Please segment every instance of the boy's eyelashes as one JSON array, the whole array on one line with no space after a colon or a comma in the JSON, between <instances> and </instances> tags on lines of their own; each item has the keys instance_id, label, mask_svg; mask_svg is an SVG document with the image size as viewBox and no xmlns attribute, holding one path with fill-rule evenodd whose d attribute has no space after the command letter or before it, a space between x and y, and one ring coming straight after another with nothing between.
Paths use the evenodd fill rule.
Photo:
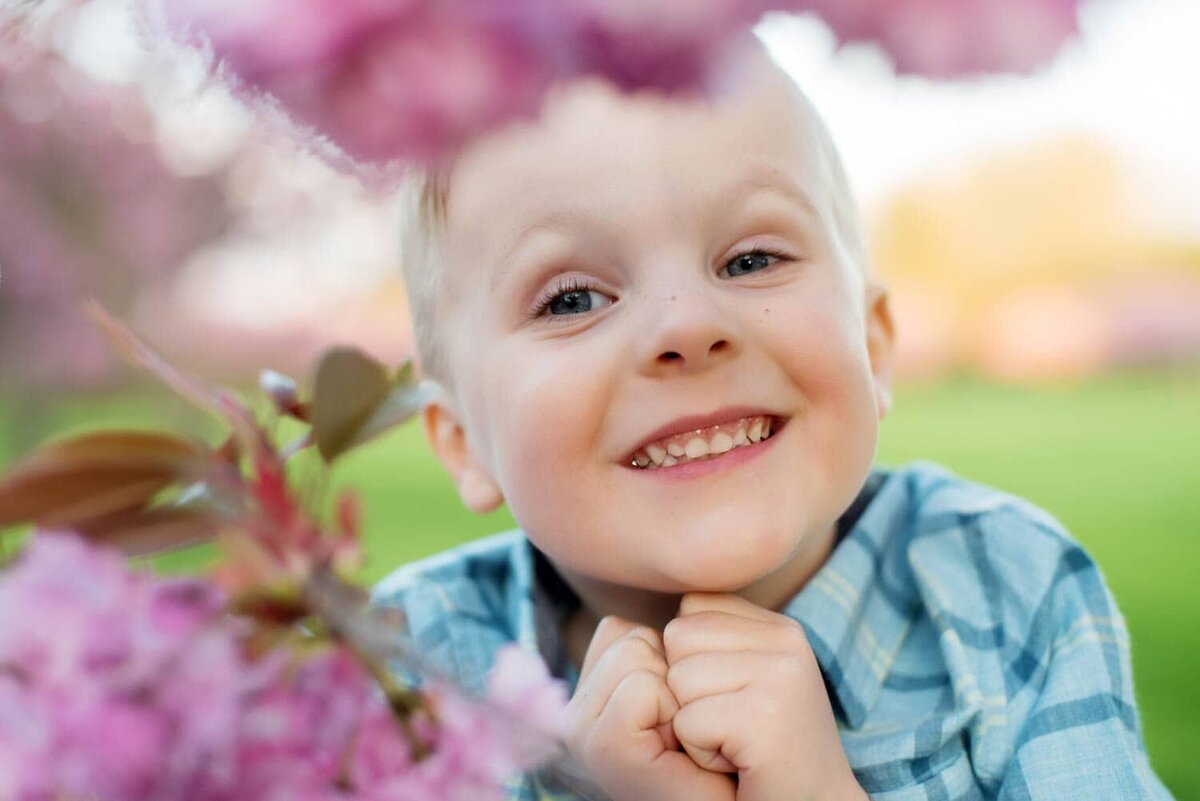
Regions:
<instances>
[{"instance_id":1,"label":"boy's eyelashes","mask_svg":"<svg viewBox=\"0 0 1200 801\"><path fill-rule=\"evenodd\" d=\"M612 305L617 300L592 284L585 278L575 275L568 275L558 279L547 289L539 295L528 313L530 320L544 317L566 317L584 314ZM727 259L718 274L722 278L734 279L768 270L780 262L795 261L795 256L781 250L765 248L751 248L734 254Z\"/></svg>"},{"instance_id":2,"label":"boy's eyelashes","mask_svg":"<svg viewBox=\"0 0 1200 801\"><path fill-rule=\"evenodd\" d=\"M554 316L566 316L582 314L610 305L615 302L613 298L589 285L585 280L577 276L565 276L557 281L538 297L529 313L530 318L535 319L545 315Z\"/></svg>"},{"instance_id":3,"label":"boy's eyelashes","mask_svg":"<svg viewBox=\"0 0 1200 801\"><path fill-rule=\"evenodd\" d=\"M781 261L792 260L791 255L783 251L764 248L753 248L734 255L725 264L719 274L723 277L734 278L768 269L775 264Z\"/></svg>"}]
</instances>

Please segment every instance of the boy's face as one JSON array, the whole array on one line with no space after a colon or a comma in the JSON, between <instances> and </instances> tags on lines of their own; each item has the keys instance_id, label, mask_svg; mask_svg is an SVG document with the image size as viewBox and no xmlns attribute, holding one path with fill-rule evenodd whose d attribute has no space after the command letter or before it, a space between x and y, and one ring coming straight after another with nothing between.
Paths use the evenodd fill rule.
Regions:
<instances>
[{"instance_id":1,"label":"boy's face","mask_svg":"<svg viewBox=\"0 0 1200 801\"><path fill-rule=\"evenodd\" d=\"M746 90L718 103L620 96L599 85L577 85L556 99L539 122L508 130L479 145L458 163L451 184L437 325L447 353L450 400L429 418L435 446L450 468L468 505L480 511L504 498L528 535L568 574L660 592L729 591L746 587L818 547L861 486L873 460L890 348L890 325L882 296L859 275L833 222L831 186L811 116L776 70L763 69ZM637 466L662 450L684 450L695 439L726 453L670 466ZM765 417L772 434L762 442L751 441Z\"/></svg>"}]
</instances>

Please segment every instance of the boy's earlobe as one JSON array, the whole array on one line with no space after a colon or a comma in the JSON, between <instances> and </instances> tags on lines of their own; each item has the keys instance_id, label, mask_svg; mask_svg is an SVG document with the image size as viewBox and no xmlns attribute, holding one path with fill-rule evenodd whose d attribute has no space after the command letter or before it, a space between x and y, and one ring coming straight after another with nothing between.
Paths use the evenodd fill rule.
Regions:
<instances>
[{"instance_id":1,"label":"boy's earlobe","mask_svg":"<svg viewBox=\"0 0 1200 801\"><path fill-rule=\"evenodd\" d=\"M895 335L894 324L886 285L874 280L867 286L866 308L867 312L866 323L867 347L872 373L874 377L877 410L881 419L888 413L892 404L892 386L895 349Z\"/></svg>"},{"instance_id":2,"label":"boy's earlobe","mask_svg":"<svg viewBox=\"0 0 1200 801\"><path fill-rule=\"evenodd\" d=\"M465 431L455 414L445 404L435 401L427 405L423 414L423 419L426 435L436 455L451 477L465 506L473 512L481 514L495 510L503 503L503 495L499 487L489 474L476 460L467 442Z\"/></svg>"}]
</instances>

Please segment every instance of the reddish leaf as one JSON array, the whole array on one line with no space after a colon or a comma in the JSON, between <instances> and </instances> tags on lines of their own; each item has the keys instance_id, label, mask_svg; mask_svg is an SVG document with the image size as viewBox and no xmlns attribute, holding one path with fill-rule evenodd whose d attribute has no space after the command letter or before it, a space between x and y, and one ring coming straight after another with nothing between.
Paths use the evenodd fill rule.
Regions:
<instances>
[{"instance_id":1,"label":"reddish leaf","mask_svg":"<svg viewBox=\"0 0 1200 801\"><path fill-rule=\"evenodd\" d=\"M243 592L255 587L270 585L291 579L286 570L277 562L263 545L244 531L227 528L216 534L222 557L213 572L213 579L231 594Z\"/></svg>"},{"instance_id":2,"label":"reddish leaf","mask_svg":"<svg viewBox=\"0 0 1200 801\"><path fill-rule=\"evenodd\" d=\"M212 452L201 443L159 433L130 431L108 431L82 435L45 446L14 466L0 480L0 526L32 521L40 525L77 527L92 519L143 506L162 490L174 483L195 481L203 476L212 460Z\"/></svg>"},{"instance_id":3,"label":"reddish leaf","mask_svg":"<svg viewBox=\"0 0 1200 801\"><path fill-rule=\"evenodd\" d=\"M165 509L138 509L120 512L91 520L73 530L95 542L118 548L130 556L140 556L182 548L214 539L223 524L215 515L206 511Z\"/></svg>"},{"instance_id":4,"label":"reddish leaf","mask_svg":"<svg viewBox=\"0 0 1200 801\"><path fill-rule=\"evenodd\" d=\"M240 464L241 452L240 445L236 435L230 435L215 452L218 458L231 466L236 468Z\"/></svg>"},{"instance_id":5,"label":"reddish leaf","mask_svg":"<svg viewBox=\"0 0 1200 801\"><path fill-rule=\"evenodd\" d=\"M229 603L229 610L236 614L248 616L262 622L277 626L291 625L312 615L305 604L301 588L298 582L273 585L257 585L232 597Z\"/></svg>"},{"instance_id":6,"label":"reddish leaf","mask_svg":"<svg viewBox=\"0 0 1200 801\"><path fill-rule=\"evenodd\" d=\"M19 482L13 486L16 502L0 495L0 526L28 522L44 527L78 529L94 518L144 506L171 483L169 479L122 471L107 470L68 475L64 473L40 476L35 481ZM2 489L10 489L7 483Z\"/></svg>"},{"instance_id":7,"label":"reddish leaf","mask_svg":"<svg viewBox=\"0 0 1200 801\"><path fill-rule=\"evenodd\" d=\"M130 363L147 370L158 378L179 395L202 409L219 414L228 420L237 434L248 443L254 442L257 429L252 414L242 403L227 392L209 387L180 371L127 327L111 315L95 299L85 303L85 309Z\"/></svg>"},{"instance_id":8,"label":"reddish leaf","mask_svg":"<svg viewBox=\"0 0 1200 801\"><path fill-rule=\"evenodd\" d=\"M219 410L220 404L218 392L183 374L143 341L130 329L114 317L98 301L90 300L85 303L85 310L113 342L128 361L153 373L182 397L209 411Z\"/></svg>"}]
</instances>

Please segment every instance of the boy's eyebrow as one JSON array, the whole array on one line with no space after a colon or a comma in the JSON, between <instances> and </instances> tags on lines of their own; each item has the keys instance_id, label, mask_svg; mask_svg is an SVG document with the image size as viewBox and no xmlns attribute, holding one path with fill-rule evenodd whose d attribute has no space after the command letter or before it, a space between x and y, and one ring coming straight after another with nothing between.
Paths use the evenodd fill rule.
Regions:
<instances>
[{"instance_id":1,"label":"boy's eyebrow","mask_svg":"<svg viewBox=\"0 0 1200 801\"><path fill-rule=\"evenodd\" d=\"M820 211L811 196L783 172L766 164L756 164L747 169L747 175L730 185L714 198L725 204L742 202L755 194L770 192L788 199L816 219L821 219ZM492 274L491 285L493 291L511 267L519 252L537 233L585 226L589 221L588 215L579 209L567 207L550 211L525 227L515 235L504 249Z\"/></svg>"},{"instance_id":2,"label":"boy's eyebrow","mask_svg":"<svg viewBox=\"0 0 1200 801\"><path fill-rule=\"evenodd\" d=\"M539 232L585 225L587 216L577 209L571 208L559 208L547 213L525 227L515 235L504 249L501 256L497 261L492 277L491 285L493 289L499 285L501 279L511 266L515 257L530 239Z\"/></svg>"},{"instance_id":3,"label":"boy's eyebrow","mask_svg":"<svg viewBox=\"0 0 1200 801\"><path fill-rule=\"evenodd\" d=\"M759 192L767 191L781 195L801 207L813 217L820 219L821 213L813 198L800 186L789 178L787 174L769 165L754 165L748 169L748 175L731 185L721 199L727 202L740 202Z\"/></svg>"}]
</instances>

